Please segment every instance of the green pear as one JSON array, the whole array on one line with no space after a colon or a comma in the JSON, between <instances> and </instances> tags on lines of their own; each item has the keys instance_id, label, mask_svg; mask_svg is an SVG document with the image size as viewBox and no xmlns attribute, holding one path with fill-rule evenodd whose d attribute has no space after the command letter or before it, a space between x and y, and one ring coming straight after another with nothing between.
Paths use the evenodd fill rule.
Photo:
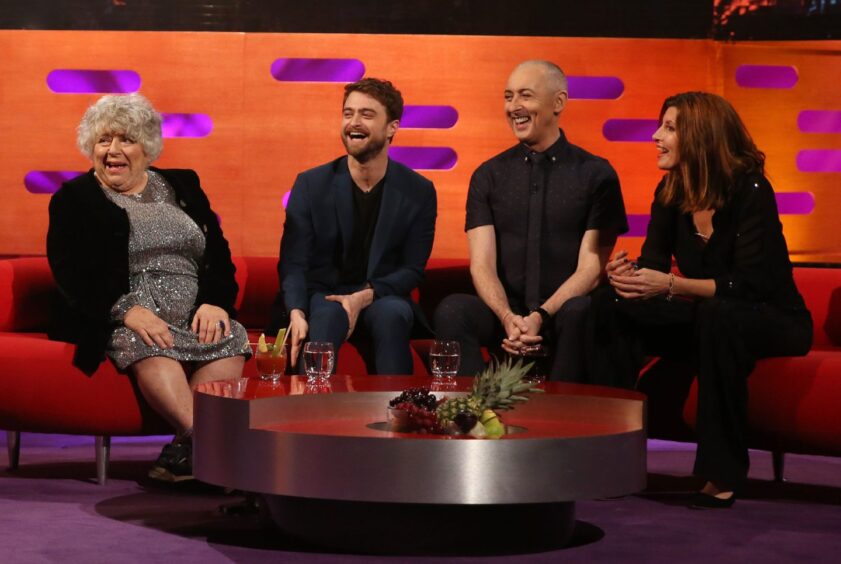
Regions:
<instances>
[{"instance_id":1,"label":"green pear","mask_svg":"<svg viewBox=\"0 0 841 564\"><path fill-rule=\"evenodd\" d=\"M499 438L505 434L505 428L498 416L492 409L487 409L483 411L481 418L481 422L485 429L487 438L495 439Z\"/></svg>"}]
</instances>

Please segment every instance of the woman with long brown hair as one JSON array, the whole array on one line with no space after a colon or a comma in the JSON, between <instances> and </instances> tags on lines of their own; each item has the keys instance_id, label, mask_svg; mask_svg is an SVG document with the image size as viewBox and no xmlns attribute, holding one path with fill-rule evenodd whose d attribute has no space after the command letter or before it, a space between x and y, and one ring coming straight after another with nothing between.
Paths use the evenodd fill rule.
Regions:
<instances>
[{"instance_id":1,"label":"woman with long brown hair","mask_svg":"<svg viewBox=\"0 0 841 564\"><path fill-rule=\"evenodd\" d=\"M638 261L630 262L626 251L619 251L606 266L610 287L601 300L600 327L595 340L604 344L599 371L615 371L626 383L633 382L644 354L671 355L691 361L698 377L697 452L694 473L706 481L702 490L693 496L693 508L731 507L748 472L749 460L745 439L748 397L747 380L758 358L807 354L812 338L812 319L795 285L774 192L764 173L765 154L759 151L732 105L718 95L689 91L666 99L660 112L660 125L653 137L657 150L657 166L666 172L655 193L647 235ZM673 259L679 273L673 272Z\"/></svg>"}]
</instances>

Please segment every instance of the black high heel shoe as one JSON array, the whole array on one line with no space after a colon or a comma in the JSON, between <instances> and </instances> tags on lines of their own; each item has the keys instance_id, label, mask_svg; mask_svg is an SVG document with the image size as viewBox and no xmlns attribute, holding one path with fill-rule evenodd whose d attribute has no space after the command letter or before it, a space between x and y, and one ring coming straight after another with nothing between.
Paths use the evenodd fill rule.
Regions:
<instances>
[{"instance_id":1,"label":"black high heel shoe","mask_svg":"<svg viewBox=\"0 0 841 564\"><path fill-rule=\"evenodd\" d=\"M736 500L736 494L734 491L729 498L720 498L704 493L698 492L693 495L689 507L693 509L724 509L732 507Z\"/></svg>"}]
</instances>

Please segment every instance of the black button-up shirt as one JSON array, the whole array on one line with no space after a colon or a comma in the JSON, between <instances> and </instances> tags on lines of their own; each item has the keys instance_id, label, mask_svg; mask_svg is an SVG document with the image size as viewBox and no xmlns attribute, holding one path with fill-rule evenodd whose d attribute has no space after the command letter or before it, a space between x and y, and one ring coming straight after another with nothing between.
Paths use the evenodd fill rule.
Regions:
<instances>
[{"instance_id":1,"label":"black button-up shirt","mask_svg":"<svg viewBox=\"0 0 841 564\"><path fill-rule=\"evenodd\" d=\"M561 130L560 139L544 152L545 164L536 163L535 154L521 143L483 163L472 175L467 201L466 231L484 225L494 225L497 251L497 273L513 308L525 309L529 214L535 200L534 191L543 192L540 237L540 300L545 301L576 270L580 247L585 231L594 229L624 233L628 227L618 176L608 161L569 143ZM533 166L548 167L542 175L534 175ZM535 177L540 177L542 182L534 182Z\"/></svg>"}]
</instances>

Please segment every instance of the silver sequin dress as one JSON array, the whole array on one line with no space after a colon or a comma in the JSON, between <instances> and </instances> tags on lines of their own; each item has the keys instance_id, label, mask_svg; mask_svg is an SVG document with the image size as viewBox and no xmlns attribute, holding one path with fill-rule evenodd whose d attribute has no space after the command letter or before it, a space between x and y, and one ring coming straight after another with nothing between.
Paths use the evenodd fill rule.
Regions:
<instances>
[{"instance_id":1,"label":"silver sequin dress","mask_svg":"<svg viewBox=\"0 0 841 564\"><path fill-rule=\"evenodd\" d=\"M198 290L198 269L205 246L205 237L196 223L177 205L174 191L162 176L150 170L146 188L139 195L123 195L108 189L103 189L112 202L126 210L130 222L129 249L130 293L121 297L113 307L111 313L112 321L117 325L108 344L107 353L120 371L142 359L154 356L163 356L182 361L207 361L239 355L251 355L247 333L241 323L231 320L231 334L216 343L202 344L191 330L192 314ZM122 317L134 304L145 307L167 322L174 339L174 347L167 349L147 345L134 331L122 325Z\"/></svg>"}]
</instances>

